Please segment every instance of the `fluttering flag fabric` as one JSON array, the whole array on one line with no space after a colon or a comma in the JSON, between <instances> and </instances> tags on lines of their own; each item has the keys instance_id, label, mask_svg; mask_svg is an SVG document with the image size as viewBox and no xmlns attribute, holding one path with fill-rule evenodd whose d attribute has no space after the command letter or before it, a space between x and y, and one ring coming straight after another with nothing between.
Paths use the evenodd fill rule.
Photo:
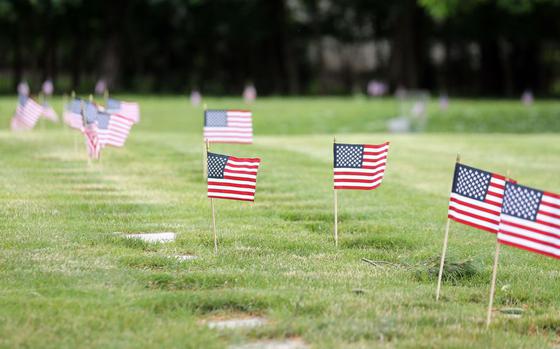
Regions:
<instances>
[{"instance_id":1,"label":"fluttering flag fabric","mask_svg":"<svg viewBox=\"0 0 560 349\"><path fill-rule=\"evenodd\" d=\"M86 123L84 127L83 126L82 133L84 134L86 141L88 152L89 157L93 159L99 159L101 151L101 145L99 141L98 133L98 129L96 123Z\"/></svg>"},{"instance_id":2,"label":"fluttering flag fabric","mask_svg":"<svg viewBox=\"0 0 560 349\"><path fill-rule=\"evenodd\" d=\"M121 101L114 99L107 99L106 112L112 114L116 114L121 115L128 119L132 120L134 123L138 123L140 120L140 109L139 104L135 102L131 102Z\"/></svg>"},{"instance_id":3,"label":"fluttering flag fabric","mask_svg":"<svg viewBox=\"0 0 560 349\"><path fill-rule=\"evenodd\" d=\"M107 112L97 111L97 125L100 145L104 147L107 145L117 147L123 147L134 123L132 120L118 114L111 114Z\"/></svg>"},{"instance_id":4,"label":"fluttering flag fabric","mask_svg":"<svg viewBox=\"0 0 560 349\"><path fill-rule=\"evenodd\" d=\"M43 108L41 116L53 122L58 122L58 115L52 107L45 101L42 106Z\"/></svg>"},{"instance_id":5,"label":"fluttering flag fabric","mask_svg":"<svg viewBox=\"0 0 560 349\"><path fill-rule=\"evenodd\" d=\"M505 191L501 212L499 228L497 238L500 243L533 252L560 259L560 195L528 187L518 184L506 182Z\"/></svg>"},{"instance_id":6,"label":"fluttering flag fabric","mask_svg":"<svg viewBox=\"0 0 560 349\"><path fill-rule=\"evenodd\" d=\"M454 221L493 233L497 233L499 228L500 218L500 214L502 207L506 177L498 174L485 171L468 166L463 164L457 163L455 168L452 187L449 204L448 217Z\"/></svg>"},{"instance_id":7,"label":"fluttering flag fabric","mask_svg":"<svg viewBox=\"0 0 560 349\"><path fill-rule=\"evenodd\" d=\"M361 144L348 144L334 143L334 189L372 190L378 187L381 183L383 179L386 167L389 147L389 142L377 145Z\"/></svg>"},{"instance_id":8,"label":"fluttering flag fabric","mask_svg":"<svg viewBox=\"0 0 560 349\"><path fill-rule=\"evenodd\" d=\"M82 105L82 101L78 99L73 99L64 107L63 116L64 123L70 127L75 129L80 130L84 127L83 123L82 110L81 112Z\"/></svg>"},{"instance_id":9,"label":"fluttering flag fabric","mask_svg":"<svg viewBox=\"0 0 560 349\"><path fill-rule=\"evenodd\" d=\"M18 104L16 108L16 112L12 119L11 126L12 130L22 130L31 129L35 126L41 115L43 111L43 107L33 99L29 97L24 95L19 96Z\"/></svg>"},{"instance_id":10,"label":"fluttering flag fabric","mask_svg":"<svg viewBox=\"0 0 560 349\"><path fill-rule=\"evenodd\" d=\"M206 110L204 116L204 129L203 133L204 139L211 143L239 143L250 144L253 142L252 111L244 110Z\"/></svg>"},{"instance_id":11,"label":"fluttering flag fabric","mask_svg":"<svg viewBox=\"0 0 560 349\"><path fill-rule=\"evenodd\" d=\"M97 123L97 115L99 111L97 105L91 102L83 102L83 127L81 131L84 135L86 139L86 143L88 148L88 155L93 159L99 159L101 151L102 145L99 139L99 131Z\"/></svg>"},{"instance_id":12,"label":"fluttering flag fabric","mask_svg":"<svg viewBox=\"0 0 560 349\"><path fill-rule=\"evenodd\" d=\"M213 153L209 152L207 156L208 170L208 198L215 198L248 201L254 201L256 189L256 181L261 158L241 158Z\"/></svg>"}]
</instances>

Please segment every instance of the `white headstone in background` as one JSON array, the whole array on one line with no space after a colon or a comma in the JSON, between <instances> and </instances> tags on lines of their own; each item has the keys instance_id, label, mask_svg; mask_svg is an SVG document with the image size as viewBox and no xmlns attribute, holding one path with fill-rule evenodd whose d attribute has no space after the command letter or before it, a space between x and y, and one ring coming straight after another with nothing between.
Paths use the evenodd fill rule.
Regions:
<instances>
[{"instance_id":1,"label":"white headstone in background","mask_svg":"<svg viewBox=\"0 0 560 349\"><path fill-rule=\"evenodd\" d=\"M51 96L53 94L54 90L54 86L52 80L48 79L43 83L42 88L43 93L47 96Z\"/></svg>"},{"instance_id":2,"label":"white headstone in background","mask_svg":"<svg viewBox=\"0 0 560 349\"><path fill-rule=\"evenodd\" d=\"M389 120L388 125L389 132L394 133L406 133L411 131L411 127L409 119L406 117L398 117Z\"/></svg>"},{"instance_id":3,"label":"white headstone in background","mask_svg":"<svg viewBox=\"0 0 560 349\"><path fill-rule=\"evenodd\" d=\"M368 84L367 88L367 92L369 96L373 96L375 97L384 95L387 92L388 88L386 84L381 81L375 80L371 80Z\"/></svg>"},{"instance_id":4,"label":"white headstone in background","mask_svg":"<svg viewBox=\"0 0 560 349\"><path fill-rule=\"evenodd\" d=\"M191 93L190 98L191 104L194 106L199 106L202 100L202 97L199 91L197 90L193 90Z\"/></svg>"},{"instance_id":5,"label":"white headstone in background","mask_svg":"<svg viewBox=\"0 0 560 349\"><path fill-rule=\"evenodd\" d=\"M449 99L447 94L442 94L440 97L439 102L439 106L441 110L447 110L449 106Z\"/></svg>"},{"instance_id":6,"label":"white headstone in background","mask_svg":"<svg viewBox=\"0 0 560 349\"><path fill-rule=\"evenodd\" d=\"M103 95L107 89L107 85L104 79L99 79L96 84L95 87L95 94L99 95Z\"/></svg>"},{"instance_id":7,"label":"white headstone in background","mask_svg":"<svg viewBox=\"0 0 560 349\"><path fill-rule=\"evenodd\" d=\"M26 81L22 81L18 84L17 89L18 95L23 96L29 96L30 90L28 83Z\"/></svg>"},{"instance_id":8,"label":"white headstone in background","mask_svg":"<svg viewBox=\"0 0 560 349\"><path fill-rule=\"evenodd\" d=\"M521 98L522 103L527 106L528 106L532 105L534 101L534 97L532 91L530 90L525 90L522 95Z\"/></svg>"},{"instance_id":9,"label":"white headstone in background","mask_svg":"<svg viewBox=\"0 0 560 349\"><path fill-rule=\"evenodd\" d=\"M399 88L395 93L399 107L399 113L396 118L389 121L389 130L392 132L408 132L412 131L419 132L424 130L427 120L427 107L430 96L428 92L424 90L407 90L403 88ZM409 122L406 122L402 119L405 119Z\"/></svg>"},{"instance_id":10,"label":"white headstone in background","mask_svg":"<svg viewBox=\"0 0 560 349\"><path fill-rule=\"evenodd\" d=\"M243 98L246 103L251 103L255 101L257 96L257 92L255 86L252 84L246 86L243 92Z\"/></svg>"}]
</instances>

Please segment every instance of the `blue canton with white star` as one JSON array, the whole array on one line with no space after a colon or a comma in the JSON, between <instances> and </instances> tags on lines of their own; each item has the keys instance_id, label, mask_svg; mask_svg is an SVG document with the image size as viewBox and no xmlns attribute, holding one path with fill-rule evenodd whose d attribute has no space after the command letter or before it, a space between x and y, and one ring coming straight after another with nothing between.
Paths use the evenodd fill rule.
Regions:
<instances>
[{"instance_id":1,"label":"blue canton with white star","mask_svg":"<svg viewBox=\"0 0 560 349\"><path fill-rule=\"evenodd\" d=\"M223 110L207 110L206 112L205 110L205 115L204 126L209 127L227 127L227 111Z\"/></svg>"},{"instance_id":2,"label":"blue canton with white star","mask_svg":"<svg viewBox=\"0 0 560 349\"><path fill-rule=\"evenodd\" d=\"M208 153L208 178L224 178L224 171L229 157L225 155L218 154L212 153Z\"/></svg>"},{"instance_id":3,"label":"blue canton with white star","mask_svg":"<svg viewBox=\"0 0 560 349\"><path fill-rule=\"evenodd\" d=\"M112 99L108 99L106 105L106 109L111 110L116 110L120 109L120 101L118 100Z\"/></svg>"},{"instance_id":4,"label":"blue canton with white star","mask_svg":"<svg viewBox=\"0 0 560 349\"><path fill-rule=\"evenodd\" d=\"M484 201L486 197L492 176L491 173L467 166L460 164L456 164L452 192L475 200Z\"/></svg>"},{"instance_id":5,"label":"blue canton with white star","mask_svg":"<svg viewBox=\"0 0 560 349\"><path fill-rule=\"evenodd\" d=\"M334 144L334 168L361 168L363 160L364 146L357 144Z\"/></svg>"},{"instance_id":6,"label":"blue canton with white star","mask_svg":"<svg viewBox=\"0 0 560 349\"><path fill-rule=\"evenodd\" d=\"M543 192L531 188L507 182L506 183L502 208L502 213L526 220L534 221L536 220L543 193Z\"/></svg>"},{"instance_id":7,"label":"blue canton with white star","mask_svg":"<svg viewBox=\"0 0 560 349\"><path fill-rule=\"evenodd\" d=\"M111 117L110 114L109 114L105 112L98 112L97 115L97 125L99 129L108 129L108 125Z\"/></svg>"}]
</instances>

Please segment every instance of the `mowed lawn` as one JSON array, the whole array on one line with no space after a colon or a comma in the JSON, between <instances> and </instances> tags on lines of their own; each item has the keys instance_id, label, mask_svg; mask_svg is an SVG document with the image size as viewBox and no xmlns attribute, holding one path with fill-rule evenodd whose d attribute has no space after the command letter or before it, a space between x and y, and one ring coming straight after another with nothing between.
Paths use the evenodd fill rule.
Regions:
<instances>
[{"instance_id":1,"label":"mowed lawn","mask_svg":"<svg viewBox=\"0 0 560 349\"><path fill-rule=\"evenodd\" d=\"M500 258L493 325L486 331L484 323L496 236L452 222L448 252L452 262L472 260L473 273L444 282L442 302L434 302L436 281L428 272L440 256L453 168L457 151L466 164L510 175L522 184L560 193L560 135L560 102L541 102L528 109L516 101L459 101L443 113L434 102L428 108L433 117L426 134L395 135L383 133L387 119L397 115L397 104L392 100L370 101L358 98L261 99L254 105L255 137L254 145L212 145L212 151L240 156L262 157L255 203L215 200L220 253L214 256L210 207L202 172L202 108L191 107L186 98L146 96L139 98L143 120L132 131L125 149L103 149L102 160L88 165L83 138L75 131L43 122L32 132L14 134L7 130L16 98L0 98L0 113L4 127L0 134L0 347L94 348L220 348L267 339L299 338L313 348L429 347L560 347L560 261L504 246ZM336 134L338 142L391 143L388 166L383 185L374 191L339 191L339 249L333 243L332 137ZM258 316L268 319L265 325L251 329L209 330L204 320ZM149 244L124 238L124 233L175 232L178 240L167 244ZM208 107L245 107L237 99L211 99ZM508 318L500 308L523 308L521 318ZM173 255L198 255L196 260L178 261ZM376 266L362 262L362 258L392 263ZM480 131L484 134L463 133L459 131ZM60 109L60 98L53 102Z\"/></svg>"}]
</instances>

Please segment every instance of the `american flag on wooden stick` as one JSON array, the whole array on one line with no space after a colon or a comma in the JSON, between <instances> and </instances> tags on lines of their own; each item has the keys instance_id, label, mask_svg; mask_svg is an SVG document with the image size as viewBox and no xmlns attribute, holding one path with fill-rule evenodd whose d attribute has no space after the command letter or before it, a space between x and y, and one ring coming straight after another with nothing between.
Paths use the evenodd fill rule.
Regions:
<instances>
[{"instance_id":1,"label":"american flag on wooden stick","mask_svg":"<svg viewBox=\"0 0 560 349\"><path fill-rule=\"evenodd\" d=\"M36 124L40 117L43 110L41 105L31 98L23 95L19 96L18 104L16 108L16 112L12 120L12 130L32 129Z\"/></svg>"},{"instance_id":2,"label":"american flag on wooden stick","mask_svg":"<svg viewBox=\"0 0 560 349\"><path fill-rule=\"evenodd\" d=\"M88 155L93 159L99 159L101 151L102 145L99 139L98 116L99 111L97 105L91 102L81 102L81 110L83 110L82 117L82 122L83 126L81 131L84 135L86 139L86 144L88 148Z\"/></svg>"},{"instance_id":3,"label":"american flag on wooden stick","mask_svg":"<svg viewBox=\"0 0 560 349\"><path fill-rule=\"evenodd\" d=\"M89 157L93 159L99 159L101 151L101 145L99 141L98 130L96 123L86 123L82 130L82 132L85 136L88 153Z\"/></svg>"},{"instance_id":4,"label":"american flag on wooden stick","mask_svg":"<svg viewBox=\"0 0 560 349\"><path fill-rule=\"evenodd\" d=\"M204 117L204 139L211 143L244 143L249 144L253 142L253 138L252 115L251 111L243 110L206 110Z\"/></svg>"},{"instance_id":5,"label":"american flag on wooden stick","mask_svg":"<svg viewBox=\"0 0 560 349\"><path fill-rule=\"evenodd\" d=\"M139 104L135 102L131 102L121 101L114 99L107 99L106 112L113 114L118 114L123 116L131 120L135 123L138 123L140 120L140 109Z\"/></svg>"},{"instance_id":6,"label":"american flag on wooden stick","mask_svg":"<svg viewBox=\"0 0 560 349\"><path fill-rule=\"evenodd\" d=\"M506 177L498 174L485 171L458 163L456 163L448 211L448 217L454 221L493 233L497 233L499 226Z\"/></svg>"},{"instance_id":7,"label":"american flag on wooden stick","mask_svg":"<svg viewBox=\"0 0 560 349\"><path fill-rule=\"evenodd\" d=\"M537 253L560 259L560 195L527 187L517 184L507 182L505 186L505 191L499 224L498 239L500 243Z\"/></svg>"},{"instance_id":8,"label":"american flag on wooden stick","mask_svg":"<svg viewBox=\"0 0 560 349\"><path fill-rule=\"evenodd\" d=\"M389 142L377 145L361 144L346 144L334 143L334 189L344 189L371 190L377 188L381 183L385 172L389 147Z\"/></svg>"},{"instance_id":9,"label":"american flag on wooden stick","mask_svg":"<svg viewBox=\"0 0 560 349\"><path fill-rule=\"evenodd\" d=\"M69 103L65 105L63 113L63 119L65 124L72 128L80 130L83 128L83 121L81 107L82 109L82 101L78 99L72 99Z\"/></svg>"},{"instance_id":10,"label":"american flag on wooden stick","mask_svg":"<svg viewBox=\"0 0 560 349\"><path fill-rule=\"evenodd\" d=\"M123 147L132 127L134 123L133 121L121 115L98 111L97 114L97 122L99 141L103 147L107 145L117 147Z\"/></svg>"},{"instance_id":11,"label":"american flag on wooden stick","mask_svg":"<svg viewBox=\"0 0 560 349\"><path fill-rule=\"evenodd\" d=\"M254 201L256 188L256 181L260 160L259 158L242 158L212 153L208 152L208 198L216 198L249 201Z\"/></svg>"}]
</instances>

